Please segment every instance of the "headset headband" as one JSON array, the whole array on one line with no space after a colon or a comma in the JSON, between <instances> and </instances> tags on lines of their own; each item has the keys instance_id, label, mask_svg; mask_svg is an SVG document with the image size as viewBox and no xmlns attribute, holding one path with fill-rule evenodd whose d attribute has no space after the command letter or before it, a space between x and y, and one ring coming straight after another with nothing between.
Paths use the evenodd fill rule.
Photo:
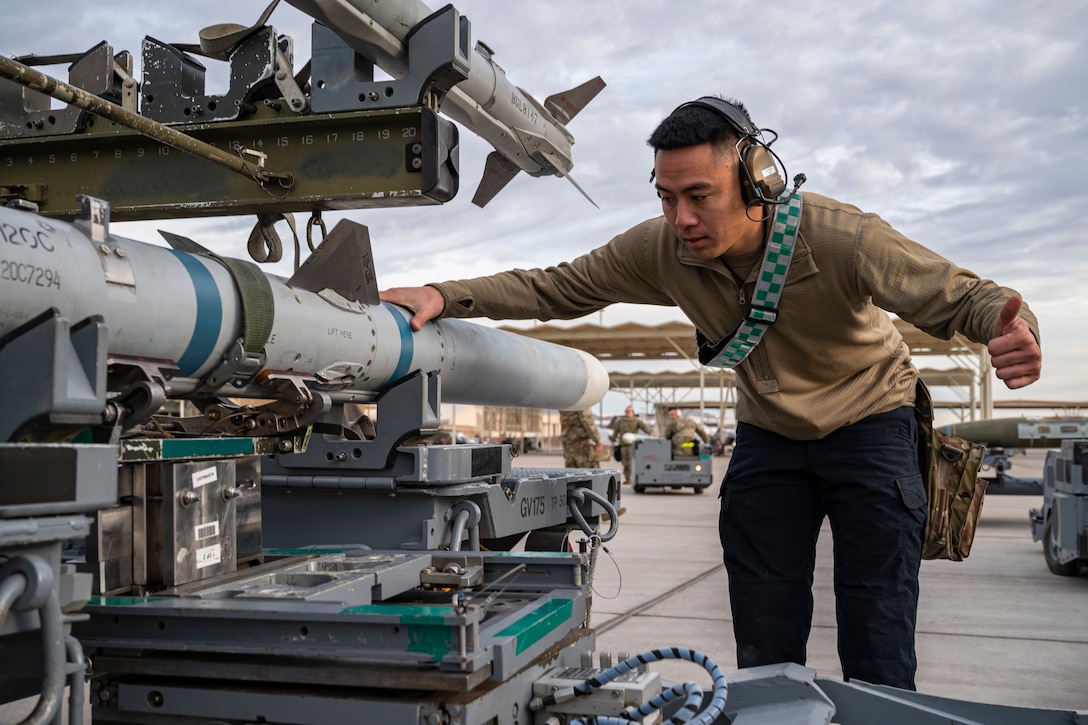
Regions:
<instances>
[{"instance_id":1,"label":"headset headband","mask_svg":"<svg viewBox=\"0 0 1088 725\"><path fill-rule=\"evenodd\" d=\"M674 112L687 107L696 106L706 108L719 114L730 124L739 135L747 137L754 137L760 135L760 131L745 112L733 104L713 96L704 96L693 101L687 102L678 107Z\"/></svg>"}]
</instances>

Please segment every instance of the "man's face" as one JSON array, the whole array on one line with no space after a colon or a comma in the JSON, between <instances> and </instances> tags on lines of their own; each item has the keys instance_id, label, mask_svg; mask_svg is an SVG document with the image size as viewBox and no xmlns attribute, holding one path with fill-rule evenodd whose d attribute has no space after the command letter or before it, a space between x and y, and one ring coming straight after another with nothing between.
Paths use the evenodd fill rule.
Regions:
<instances>
[{"instance_id":1,"label":"man's face","mask_svg":"<svg viewBox=\"0 0 1088 725\"><path fill-rule=\"evenodd\" d=\"M657 151L655 158L655 184L665 217L677 235L697 259L710 260L723 255L742 255L757 251L763 242L762 223L749 220L741 194L737 156L730 149L720 150L707 143L679 149ZM758 210L752 216L759 218Z\"/></svg>"},{"instance_id":2,"label":"man's face","mask_svg":"<svg viewBox=\"0 0 1088 725\"><path fill-rule=\"evenodd\" d=\"M629 407L625 409L625 413L626 417L633 417L634 413L633 408Z\"/></svg>"}]
</instances>

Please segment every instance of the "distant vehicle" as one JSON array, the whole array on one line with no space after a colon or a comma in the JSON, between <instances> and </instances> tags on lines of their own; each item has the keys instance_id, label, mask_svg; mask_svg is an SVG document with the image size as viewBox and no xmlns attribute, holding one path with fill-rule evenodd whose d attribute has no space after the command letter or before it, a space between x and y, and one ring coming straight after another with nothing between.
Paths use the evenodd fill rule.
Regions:
<instances>
[{"instance_id":1,"label":"distant vehicle","mask_svg":"<svg viewBox=\"0 0 1088 725\"><path fill-rule=\"evenodd\" d=\"M464 444L472 442L477 442L476 440L467 436L462 433L458 433L454 436L450 431L442 429L429 437L428 444L437 445Z\"/></svg>"},{"instance_id":2,"label":"distant vehicle","mask_svg":"<svg viewBox=\"0 0 1088 725\"><path fill-rule=\"evenodd\" d=\"M703 493L712 483L713 474L711 456L712 447L708 444L699 444L696 457L674 458L672 454L672 443L667 439L652 437L636 440L633 451L632 482L635 493L643 493L648 487L666 487L677 490L690 486L697 494Z\"/></svg>"},{"instance_id":3,"label":"distant vehicle","mask_svg":"<svg viewBox=\"0 0 1088 725\"><path fill-rule=\"evenodd\" d=\"M1051 572L1063 576L1076 576L1088 561L1088 440L1064 440L1060 450L1048 451L1044 470L1043 487L1043 508L1030 511L1033 540L1042 541L1044 558Z\"/></svg>"},{"instance_id":4,"label":"distant vehicle","mask_svg":"<svg viewBox=\"0 0 1088 725\"><path fill-rule=\"evenodd\" d=\"M734 428L728 428L722 425L714 433L711 440L711 444L713 448L715 456L722 456L734 445L736 438L736 432Z\"/></svg>"},{"instance_id":5,"label":"distant vehicle","mask_svg":"<svg viewBox=\"0 0 1088 725\"><path fill-rule=\"evenodd\" d=\"M506 437L502 439L502 443L514 447L514 451L515 455L521 452L533 452L542 448L542 443L539 436L527 436L522 438Z\"/></svg>"}]
</instances>

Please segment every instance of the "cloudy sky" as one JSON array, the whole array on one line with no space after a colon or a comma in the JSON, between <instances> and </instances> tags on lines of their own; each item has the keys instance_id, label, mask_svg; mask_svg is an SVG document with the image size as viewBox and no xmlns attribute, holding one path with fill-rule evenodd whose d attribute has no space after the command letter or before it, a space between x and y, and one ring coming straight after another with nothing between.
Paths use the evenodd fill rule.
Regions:
<instances>
[{"instance_id":1,"label":"cloudy sky","mask_svg":"<svg viewBox=\"0 0 1088 725\"><path fill-rule=\"evenodd\" d=\"M642 0L550 0L461 0L453 4L472 22L472 41L486 41L511 80L539 99L600 74L608 86L568 127L576 138L573 176L600 207L596 209L563 179L520 176L484 210L470 204L489 147L466 129L461 131L461 191L445 206L325 214L330 227L342 215L370 226L381 287L402 286L564 261L605 242L628 226L660 212L647 176L653 160L644 139L677 104L703 94L724 94L744 101L757 124L779 132L778 152L790 175L804 171L808 190L832 196L883 216L903 232L977 273L1019 290L1042 321L1044 379L1023 391L994 387L997 399L1088 401L1088 244L1088 194L1084 191L1088 154L1088 2L1061 0L796 1L694 0L678 3ZM0 54L83 52L102 40L137 53L144 34L169 42L195 43L200 28L218 22L252 23L264 8L263 0L134 3L44 0L41 13L9 13L0 27ZM114 233L154 242L158 226L183 233L224 254L243 257L250 218L114 225ZM297 69L310 55L309 17L284 3L272 14L271 25L295 39ZM676 310L617 306L589 320L607 324L682 319ZM209 60L209 93L226 90L226 69Z\"/></svg>"}]
</instances>

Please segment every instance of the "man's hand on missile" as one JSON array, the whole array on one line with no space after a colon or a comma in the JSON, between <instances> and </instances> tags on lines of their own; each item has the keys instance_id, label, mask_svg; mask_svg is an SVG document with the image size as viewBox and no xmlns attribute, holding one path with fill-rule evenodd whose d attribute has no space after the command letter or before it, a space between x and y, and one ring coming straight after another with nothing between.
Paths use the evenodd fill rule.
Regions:
<instances>
[{"instance_id":1,"label":"man's hand on missile","mask_svg":"<svg viewBox=\"0 0 1088 725\"><path fill-rule=\"evenodd\" d=\"M1037 341L1024 320L1018 316L1022 301L1020 297L1013 296L1006 301L995 324L993 335L988 344L988 350L998 378L1004 381L1009 390L1021 388L1039 379L1041 372L1041 351Z\"/></svg>"},{"instance_id":2,"label":"man's hand on missile","mask_svg":"<svg viewBox=\"0 0 1088 725\"><path fill-rule=\"evenodd\" d=\"M434 287L425 286L410 288L392 288L379 292L379 297L383 301L402 306L412 311L414 315L410 321L411 328L415 331L419 331L426 322L439 316L445 307L445 302L440 292Z\"/></svg>"}]
</instances>

